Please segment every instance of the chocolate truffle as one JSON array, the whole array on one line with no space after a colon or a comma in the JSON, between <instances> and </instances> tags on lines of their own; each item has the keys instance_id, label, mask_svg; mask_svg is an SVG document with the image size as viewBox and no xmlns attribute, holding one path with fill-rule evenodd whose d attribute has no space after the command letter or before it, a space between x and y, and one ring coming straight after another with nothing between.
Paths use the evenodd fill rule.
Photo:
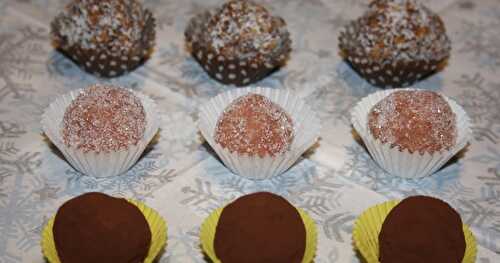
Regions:
<instances>
[{"instance_id":1,"label":"chocolate truffle","mask_svg":"<svg viewBox=\"0 0 500 263\"><path fill-rule=\"evenodd\" d=\"M151 53L154 43L155 34L154 29L154 19L150 11L144 9L139 1L135 0L72 0L65 8L52 22L52 38L56 47L66 53L90 73L108 77L114 77L134 68Z\"/></svg>"},{"instance_id":2,"label":"chocolate truffle","mask_svg":"<svg viewBox=\"0 0 500 263\"><path fill-rule=\"evenodd\" d=\"M449 205L445 202L435 198L424 196L414 196L405 199L392 209L383 223L379 238L380 263L398 263L402 262L409 263L441 263L445 262L456 263L462 262L466 246L462 222L458 213Z\"/></svg>"},{"instance_id":3,"label":"chocolate truffle","mask_svg":"<svg viewBox=\"0 0 500 263\"><path fill-rule=\"evenodd\" d=\"M392 146L397 147L401 150L407 149L410 153L417 152L422 153L426 152L431 154L435 152L448 149L455 144L457 134L456 123L456 116L447 102L442 96L435 92L422 90L403 90L393 92L374 106L371 110L368 117L368 126L372 135L383 143L388 143Z\"/></svg>"},{"instance_id":4,"label":"chocolate truffle","mask_svg":"<svg viewBox=\"0 0 500 263\"><path fill-rule=\"evenodd\" d=\"M123 88L107 85L101 85L97 84L89 87L81 92L71 103L67 108L64 115L62 123L62 135L64 143L68 146L78 148L85 152L91 151L96 152L108 152L126 149L130 145L135 145L143 136L145 129L145 112L139 99L131 92Z\"/></svg>"},{"instance_id":5,"label":"chocolate truffle","mask_svg":"<svg viewBox=\"0 0 500 263\"><path fill-rule=\"evenodd\" d=\"M269 155L273 156L284 152L288 150L293 139L293 124L291 118L281 107L262 95L251 93L240 97L230 104L224 111L217 123L215 133L215 141L228 150L240 154L257 155L261 157Z\"/></svg>"},{"instance_id":6,"label":"chocolate truffle","mask_svg":"<svg viewBox=\"0 0 500 263\"><path fill-rule=\"evenodd\" d=\"M147 255L151 240L151 231L145 218L138 208L124 199L111 197L101 193L87 193L67 201L59 209L54 220L53 232L56 249L61 263L92 263L127 262L134 263L143 262Z\"/></svg>"},{"instance_id":7,"label":"chocolate truffle","mask_svg":"<svg viewBox=\"0 0 500 263\"><path fill-rule=\"evenodd\" d=\"M225 84L246 85L263 77L284 63L290 51L291 41L283 19L272 15L262 6L252 1L240 0L232 0L226 2L219 8L210 12L206 12L195 17L190 21L185 34L188 45L193 55L213 78Z\"/></svg>"},{"instance_id":8,"label":"chocolate truffle","mask_svg":"<svg viewBox=\"0 0 500 263\"><path fill-rule=\"evenodd\" d=\"M432 73L444 61L449 57L451 46L450 41L447 36L443 22L438 15L416 0L375 0L370 5L368 10L363 16L347 25L341 33L339 39L339 45L341 53L362 76L374 85L396 87L405 86Z\"/></svg>"},{"instance_id":9,"label":"chocolate truffle","mask_svg":"<svg viewBox=\"0 0 500 263\"><path fill-rule=\"evenodd\" d=\"M304 224L299 213L286 199L271 193L261 192L247 195L239 198L225 207L222 212L216 228L214 244L216 257L225 263L249 263L262 262L285 263L301 263L305 252L306 232Z\"/></svg>"}]
</instances>

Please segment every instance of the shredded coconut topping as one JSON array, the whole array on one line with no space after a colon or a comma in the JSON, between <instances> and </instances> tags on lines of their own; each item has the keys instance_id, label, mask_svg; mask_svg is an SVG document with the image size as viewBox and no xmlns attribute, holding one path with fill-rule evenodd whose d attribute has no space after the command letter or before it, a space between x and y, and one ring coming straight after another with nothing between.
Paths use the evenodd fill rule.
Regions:
<instances>
[{"instance_id":1,"label":"shredded coconut topping","mask_svg":"<svg viewBox=\"0 0 500 263\"><path fill-rule=\"evenodd\" d=\"M285 21L282 18L273 16L263 7L251 1L239 0L232 0L227 2L220 8L213 11L206 25L206 29L203 35L204 43L209 43L214 50L228 57L246 58L255 56L259 54L271 54L278 53L283 45L287 34Z\"/></svg>"},{"instance_id":2,"label":"shredded coconut topping","mask_svg":"<svg viewBox=\"0 0 500 263\"><path fill-rule=\"evenodd\" d=\"M347 26L341 34L341 41L340 45L343 50L352 50L359 56L367 55L372 59L378 62L386 63L390 63L395 60L407 61L420 60L440 60L446 58L449 54L451 47L450 42L446 34L444 25L439 16L420 3L416 0L376 0L371 3L368 11L361 17Z\"/></svg>"},{"instance_id":3,"label":"shredded coconut topping","mask_svg":"<svg viewBox=\"0 0 500 263\"><path fill-rule=\"evenodd\" d=\"M368 122L368 126L372 135L383 143L388 143L392 146L398 146L401 150L408 149L410 153L417 152L423 153L427 152L431 154L438 151L452 147L455 143L457 134L456 127L456 117L450 106L442 96L435 92L431 91L396 91L391 94L376 104L369 113Z\"/></svg>"},{"instance_id":4,"label":"shredded coconut topping","mask_svg":"<svg viewBox=\"0 0 500 263\"><path fill-rule=\"evenodd\" d=\"M226 108L218 121L215 132L215 141L232 152L236 152L241 154L258 155L262 157L269 155L273 155L280 154L288 150L293 139L293 124L291 119L287 113L278 105L261 95L251 93L237 99Z\"/></svg>"},{"instance_id":5,"label":"shredded coconut topping","mask_svg":"<svg viewBox=\"0 0 500 263\"><path fill-rule=\"evenodd\" d=\"M145 25L145 11L137 0L73 0L65 7L64 11L55 18L53 25L56 30L55 35L56 41L62 43L67 43L68 46L78 45L83 49L95 49L108 50L111 54L120 55L122 51L127 51L134 47L141 39L143 30Z\"/></svg>"},{"instance_id":6,"label":"shredded coconut topping","mask_svg":"<svg viewBox=\"0 0 500 263\"><path fill-rule=\"evenodd\" d=\"M62 123L62 135L64 143L70 147L75 147L86 152L90 151L99 152L111 152L126 149L130 145L136 145L143 136L145 129L145 112L139 99L131 92L123 88L107 85L100 85L96 84L82 91L77 97L68 107L65 112Z\"/></svg>"}]
</instances>

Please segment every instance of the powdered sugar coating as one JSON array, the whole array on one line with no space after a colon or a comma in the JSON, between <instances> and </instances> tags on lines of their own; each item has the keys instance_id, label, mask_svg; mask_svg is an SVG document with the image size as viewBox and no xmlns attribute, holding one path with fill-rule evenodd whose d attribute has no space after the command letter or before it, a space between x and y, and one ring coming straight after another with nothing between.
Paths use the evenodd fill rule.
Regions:
<instances>
[{"instance_id":1,"label":"powdered sugar coating","mask_svg":"<svg viewBox=\"0 0 500 263\"><path fill-rule=\"evenodd\" d=\"M215 141L231 152L236 152L240 154L258 155L262 157L269 155L273 156L288 151L294 136L292 119L281 107L262 95L250 93L240 97L230 104L224 111L217 123L215 131Z\"/></svg>"},{"instance_id":2,"label":"powdered sugar coating","mask_svg":"<svg viewBox=\"0 0 500 263\"><path fill-rule=\"evenodd\" d=\"M125 54L135 46L140 40L142 36L146 18L145 11L137 0L72 0L65 8L54 20L53 27L57 31L54 35L56 42L67 44L69 46L77 45L83 49L94 49L107 50L110 55L117 56Z\"/></svg>"},{"instance_id":3,"label":"powdered sugar coating","mask_svg":"<svg viewBox=\"0 0 500 263\"><path fill-rule=\"evenodd\" d=\"M102 85L96 84L82 91L68 107L65 112L62 123L62 137L65 144L69 147L76 147L86 152L90 151L97 152L112 152L127 149L129 145L136 145L143 136L145 129L145 111L139 99L132 93L126 89L109 85Z\"/></svg>"},{"instance_id":4,"label":"powdered sugar coating","mask_svg":"<svg viewBox=\"0 0 500 263\"><path fill-rule=\"evenodd\" d=\"M212 12L206 26L202 41L209 44L213 50L227 57L235 57L241 59L249 58L262 54L278 54L287 39L286 25L283 19L273 16L263 7L251 1L239 0L232 0L227 2L221 7Z\"/></svg>"},{"instance_id":5,"label":"powdered sugar coating","mask_svg":"<svg viewBox=\"0 0 500 263\"><path fill-rule=\"evenodd\" d=\"M383 143L388 143L392 146L398 146L400 150L407 149L409 152L432 153L450 148L455 144L457 135L456 122L456 117L450 106L442 96L435 92L422 90L418 91L397 91L392 93L375 105L371 110L368 117L368 127L372 135Z\"/></svg>"},{"instance_id":6,"label":"powdered sugar coating","mask_svg":"<svg viewBox=\"0 0 500 263\"><path fill-rule=\"evenodd\" d=\"M439 16L423 5L416 0L376 0L371 3L368 11L361 17L344 28L340 38L340 46L343 51L354 54L358 56L367 56L372 60L380 64L389 63L396 61L438 61L448 57L451 49L450 41L446 34L444 25Z\"/></svg>"}]
</instances>

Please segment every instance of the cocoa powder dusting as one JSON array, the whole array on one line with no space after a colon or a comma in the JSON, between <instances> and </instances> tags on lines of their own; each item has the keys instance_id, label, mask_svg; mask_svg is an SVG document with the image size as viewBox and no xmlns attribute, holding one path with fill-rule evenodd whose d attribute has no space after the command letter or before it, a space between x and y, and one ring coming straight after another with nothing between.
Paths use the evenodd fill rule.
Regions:
<instances>
[{"instance_id":1,"label":"cocoa powder dusting","mask_svg":"<svg viewBox=\"0 0 500 263\"><path fill-rule=\"evenodd\" d=\"M466 244L460 216L450 205L443 201L432 197L424 196L413 196L405 199L392 209L384 221L379 236L379 259L381 263L441 263L445 262L452 263L461 263L465 253Z\"/></svg>"},{"instance_id":2,"label":"cocoa powder dusting","mask_svg":"<svg viewBox=\"0 0 500 263\"><path fill-rule=\"evenodd\" d=\"M301 263L304 255L306 243L306 229L299 212L284 198L274 194L265 192L258 192L241 197L224 208L217 224L214 242L215 253L218 259L225 263L252 263L261 262L284 263Z\"/></svg>"}]
</instances>

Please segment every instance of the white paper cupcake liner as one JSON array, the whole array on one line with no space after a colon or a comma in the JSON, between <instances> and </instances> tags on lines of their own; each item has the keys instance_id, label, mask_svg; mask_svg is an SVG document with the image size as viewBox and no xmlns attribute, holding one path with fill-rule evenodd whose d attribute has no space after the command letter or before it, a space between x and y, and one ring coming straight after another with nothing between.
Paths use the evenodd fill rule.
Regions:
<instances>
[{"instance_id":1,"label":"white paper cupcake liner","mask_svg":"<svg viewBox=\"0 0 500 263\"><path fill-rule=\"evenodd\" d=\"M374 105L393 92L400 90L418 90L416 89L398 89L394 90L385 90L376 92L362 99L354 108L351 114L351 121L356 131L361 137L372 157L378 165L392 175L405 178L421 178L432 174L439 169L458 152L467 145L471 135L470 124L469 118L463 108L454 101L447 97L442 95L449 104L456 117L457 136L455 145L448 150L444 150L431 154L427 153L421 154L417 152L411 153L406 150L400 151L398 147L393 147L389 144L384 144L373 137L368 127L368 114Z\"/></svg>"},{"instance_id":2,"label":"white paper cupcake liner","mask_svg":"<svg viewBox=\"0 0 500 263\"><path fill-rule=\"evenodd\" d=\"M222 93L211 99L200 107L198 126L203 136L214 150L226 166L234 173L247 178L257 180L267 179L273 176L281 174L293 165L306 150L316 143L321 127L320 122L315 113L303 101L286 90L256 87L258 88L244 88L236 89ZM291 116L294 128L294 137L289 150L284 153L273 157L269 156L262 157L243 154L232 153L215 142L214 135L217 122L226 107L236 99L249 93L254 93L262 95L279 105Z\"/></svg>"},{"instance_id":3,"label":"white paper cupcake liner","mask_svg":"<svg viewBox=\"0 0 500 263\"><path fill-rule=\"evenodd\" d=\"M42 129L45 134L50 140L62 153L68 162L76 169L84 174L96 177L107 177L119 175L127 171L139 158L148 144L157 132L159 128L159 114L155 102L150 98L145 95L135 91L131 91L141 102L145 112L146 121L146 125L143 137L136 145L129 145L128 149L114 152L105 152L97 153L89 151L85 152L76 148L67 146L63 141L61 131L63 117L66 109L82 90L77 90L60 96L45 109L41 122Z\"/></svg>"}]
</instances>

